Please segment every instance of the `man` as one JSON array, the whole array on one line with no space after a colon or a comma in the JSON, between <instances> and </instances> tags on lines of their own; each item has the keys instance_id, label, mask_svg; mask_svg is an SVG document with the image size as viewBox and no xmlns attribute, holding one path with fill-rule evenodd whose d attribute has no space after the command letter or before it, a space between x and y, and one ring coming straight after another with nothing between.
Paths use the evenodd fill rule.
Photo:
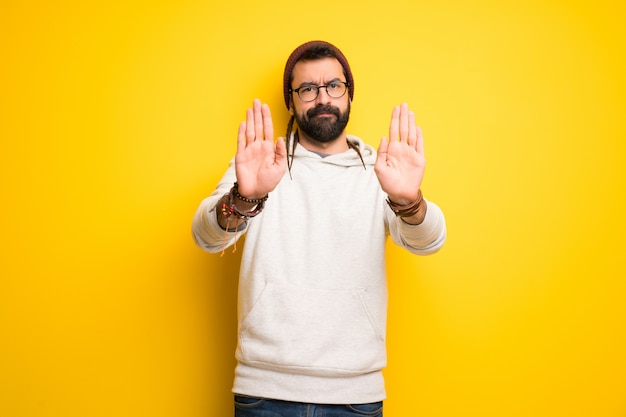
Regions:
<instances>
[{"instance_id":1,"label":"man","mask_svg":"<svg viewBox=\"0 0 626 417\"><path fill-rule=\"evenodd\" d=\"M382 137L378 152L358 138L345 133L355 86L347 59L335 46L323 41L309 41L294 50L286 63L284 78L285 103L291 116L286 137L275 141L270 108L256 99L239 128L237 154L214 192L200 204L193 221L193 233L196 244L208 252L222 252L246 232L239 281L237 365L234 384L235 416L381 416L385 391L382 370L386 363L385 345L387 297L384 248L387 237L414 254L425 255L439 251L446 238L445 220L439 207L423 198L420 190L425 166L422 133L406 103L393 109L388 138Z\"/></svg>"}]
</instances>

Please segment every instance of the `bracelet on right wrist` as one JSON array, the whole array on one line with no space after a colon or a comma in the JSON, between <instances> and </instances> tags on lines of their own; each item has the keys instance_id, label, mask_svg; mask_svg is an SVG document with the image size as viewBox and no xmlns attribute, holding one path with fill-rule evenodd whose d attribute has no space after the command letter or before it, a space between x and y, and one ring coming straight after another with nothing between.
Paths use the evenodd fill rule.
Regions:
<instances>
[{"instance_id":1,"label":"bracelet on right wrist","mask_svg":"<svg viewBox=\"0 0 626 417\"><path fill-rule=\"evenodd\" d=\"M224 203L222 207L222 212L227 219L232 215L233 215L241 219L247 220L258 215L263 210L265 202L268 198L268 195L259 199L252 199L242 196L238 191L238 184L236 181L226 196L228 196L228 206ZM252 210L246 211L240 211L235 204L235 199L255 205Z\"/></svg>"},{"instance_id":2,"label":"bracelet on right wrist","mask_svg":"<svg viewBox=\"0 0 626 417\"><path fill-rule=\"evenodd\" d=\"M231 194L232 192L236 198L242 201L249 203L256 203L258 204L263 203L268 199L269 195L266 195L266 196L259 199L252 199L242 196L239 192L238 186L238 182L235 182L231 190Z\"/></svg>"}]
</instances>

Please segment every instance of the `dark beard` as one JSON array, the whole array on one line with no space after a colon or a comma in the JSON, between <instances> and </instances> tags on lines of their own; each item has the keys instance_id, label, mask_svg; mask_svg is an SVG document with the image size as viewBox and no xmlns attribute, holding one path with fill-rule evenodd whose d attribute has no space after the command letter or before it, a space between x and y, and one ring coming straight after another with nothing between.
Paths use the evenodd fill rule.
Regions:
<instances>
[{"instance_id":1,"label":"dark beard","mask_svg":"<svg viewBox=\"0 0 626 417\"><path fill-rule=\"evenodd\" d=\"M321 143L326 143L331 142L339 137L346 127L349 119L350 109L350 104L349 104L344 114L337 108L329 105L317 106L309 110L303 118L299 114L294 112L296 121L300 130L310 138ZM334 115L336 119L334 121L330 118L325 117L321 118L315 117L321 113L325 113Z\"/></svg>"}]
</instances>

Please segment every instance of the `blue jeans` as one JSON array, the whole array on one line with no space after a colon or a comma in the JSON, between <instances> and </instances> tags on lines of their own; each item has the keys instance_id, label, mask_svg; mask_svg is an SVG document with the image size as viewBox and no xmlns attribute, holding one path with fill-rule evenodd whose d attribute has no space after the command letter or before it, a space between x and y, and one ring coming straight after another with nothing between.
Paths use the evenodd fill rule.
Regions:
<instances>
[{"instance_id":1,"label":"blue jeans","mask_svg":"<svg viewBox=\"0 0 626 417\"><path fill-rule=\"evenodd\" d=\"M382 417L383 405L382 401L373 403L365 404L332 405L324 404L310 404L284 401L267 399L245 396L235 395L234 399L235 409L235 417L347 417Z\"/></svg>"}]
</instances>

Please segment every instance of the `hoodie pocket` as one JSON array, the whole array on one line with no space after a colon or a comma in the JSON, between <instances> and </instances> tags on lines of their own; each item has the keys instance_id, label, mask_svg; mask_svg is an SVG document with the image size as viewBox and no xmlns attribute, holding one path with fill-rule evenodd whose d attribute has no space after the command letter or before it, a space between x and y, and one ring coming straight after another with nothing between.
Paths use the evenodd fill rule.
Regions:
<instances>
[{"instance_id":1,"label":"hoodie pocket","mask_svg":"<svg viewBox=\"0 0 626 417\"><path fill-rule=\"evenodd\" d=\"M302 374L333 376L366 373L382 369L386 362L384 334L384 319L371 316L364 299L365 290L335 290L315 289L267 284L256 304L241 323L237 356L240 361L255 366L270 369L295 371Z\"/></svg>"}]
</instances>

